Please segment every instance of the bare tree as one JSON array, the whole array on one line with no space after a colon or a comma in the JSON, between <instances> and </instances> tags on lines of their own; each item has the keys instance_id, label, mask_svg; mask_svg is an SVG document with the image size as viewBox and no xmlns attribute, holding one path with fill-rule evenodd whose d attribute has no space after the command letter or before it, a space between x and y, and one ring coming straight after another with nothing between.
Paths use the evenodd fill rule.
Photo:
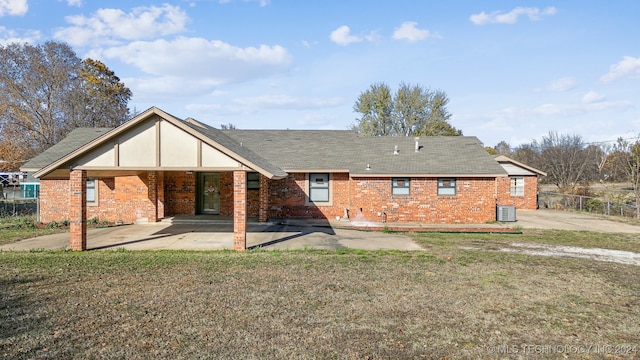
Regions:
<instances>
[{"instance_id":1,"label":"bare tree","mask_svg":"<svg viewBox=\"0 0 640 360\"><path fill-rule=\"evenodd\" d=\"M539 141L541 142L534 141L533 145L537 150L540 157L540 164L542 169L546 171L548 180L557 185L560 190L573 190L579 182L588 180L587 171L589 164L593 163L592 154L585 150L585 145L581 136L576 134L559 134L556 132L550 132Z\"/></svg>"},{"instance_id":2,"label":"bare tree","mask_svg":"<svg viewBox=\"0 0 640 360\"><path fill-rule=\"evenodd\" d=\"M496 144L494 148L496 152L496 154L508 156L512 156L512 152L510 144L503 140Z\"/></svg>"},{"instance_id":3,"label":"bare tree","mask_svg":"<svg viewBox=\"0 0 640 360\"><path fill-rule=\"evenodd\" d=\"M627 179L631 182L633 191L636 209L636 217L640 219L640 134L633 142L621 138L618 139L616 144L614 147L618 155L617 160L626 173Z\"/></svg>"},{"instance_id":4,"label":"bare tree","mask_svg":"<svg viewBox=\"0 0 640 360\"><path fill-rule=\"evenodd\" d=\"M19 44L15 43L0 47L0 130L0 146L8 151L0 151L6 155L16 142L21 144L20 155L11 154L12 159L11 166L17 166L25 160L55 144L74 128L80 126L115 126L127 120L127 103L132 94L107 67L100 62L89 59L81 61L67 44L55 42L47 42L41 45Z\"/></svg>"},{"instance_id":5,"label":"bare tree","mask_svg":"<svg viewBox=\"0 0 640 360\"><path fill-rule=\"evenodd\" d=\"M220 125L220 129L227 130L234 130L238 128L232 123L228 123L226 124L222 124Z\"/></svg>"}]
</instances>

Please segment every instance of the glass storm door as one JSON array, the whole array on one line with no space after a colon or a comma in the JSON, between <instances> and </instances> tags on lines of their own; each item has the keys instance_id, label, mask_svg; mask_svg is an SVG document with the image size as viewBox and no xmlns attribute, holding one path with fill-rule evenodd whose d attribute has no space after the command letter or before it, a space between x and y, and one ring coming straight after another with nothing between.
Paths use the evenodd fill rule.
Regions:
<instances>
[{"instance_id":1,"label":"glass storm door","mask_svg":"<svg viewBox=\"0 0 640 360\"><path fill-rule=\"evenodd\" d=\"M200 213L205 214L220 214L220 200L219 173L199 173L199 179Z\"/></svg>"}]
</instances>

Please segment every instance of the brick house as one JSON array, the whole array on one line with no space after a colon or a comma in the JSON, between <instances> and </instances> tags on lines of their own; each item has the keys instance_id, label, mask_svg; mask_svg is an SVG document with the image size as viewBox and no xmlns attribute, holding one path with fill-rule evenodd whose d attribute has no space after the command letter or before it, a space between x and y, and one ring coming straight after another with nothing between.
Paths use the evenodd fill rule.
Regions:
<instances>
[{"instance_id":1,"label":"brick house","mask_svg":"<svg viewBox=\"0 0 640 360\"><path fill-rule=\"evenodd\" d=\"M508 159L495 159L485 151L480 141L474 137L359 137L352 131L264 130L219 130L192 119L182 120L154 107L115 129L77 128L60 142L28 162L21 169L40 179L40 218L42 222L70 220L72 249L86 249L86 222L92 218L114 222L155 222L170 216L208 214L234 218L234 248L241 250L246 249L246 225L248 217L263 222L276 218L298 218L331 219L347 217L372 221L438 223L480 223L496 220L496 204L514 205L520 208L536 209L537 176L544 173Z\"/></svg>"}]
</instances>

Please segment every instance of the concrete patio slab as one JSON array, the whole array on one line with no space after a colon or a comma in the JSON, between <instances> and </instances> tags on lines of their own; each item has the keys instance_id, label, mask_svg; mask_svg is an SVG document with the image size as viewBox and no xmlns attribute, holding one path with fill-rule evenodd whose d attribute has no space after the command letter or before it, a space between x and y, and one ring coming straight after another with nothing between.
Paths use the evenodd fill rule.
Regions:
<instances>
[{"instance_id":1,"label":"concrete patio slab","mask_svg":"<svg viewBox=\"0 0 640 360\"><path fill-rule=\"evenodd\" d=\"M160 250L164 249L179 250L214 250L233 249L233 225L225 223L211 224L174 224L161 222L152 224L136 224L89 230L87 245L88 250L102 250L123 248L129 250ZM247 226L247 248L282 249L363 249L371 250L384 249L407 250L423 250L409 236L343 229L334 229L328 226L313 226L278 224L257 225ZM0 246L1 251L26 251L35 249L54 250L69 248L69 233L47 235Z\"/></svg>"}]
</instances>

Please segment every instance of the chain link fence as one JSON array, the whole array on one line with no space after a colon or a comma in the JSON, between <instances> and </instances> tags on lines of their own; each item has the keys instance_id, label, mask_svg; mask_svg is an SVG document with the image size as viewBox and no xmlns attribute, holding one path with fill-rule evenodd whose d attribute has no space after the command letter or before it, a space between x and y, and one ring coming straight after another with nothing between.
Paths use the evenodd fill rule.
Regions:
<instances>
[{"instance_id":1,"label":"chain link fence","mask_svg":"<svg viewBox=\"0 0 640 360\"><path fill-rule=\"evenodd\" d=\"M0 185L0 217L27 215L36 215L38 210L38 201L37 194L26 191L24 185L22 188L19 186L4 186Z\"/></svg>"},{"instance_id":2,"label":"chain link fence","mask_svg":"<svg viewBox=\"0 0 640 360\"><path fill-rule=\"evenodd\" d=\"M566 194L550 192L541 192L539 195L539 208L545 208L563 210L571 210L582 211L597 214L635 218L637 213L637 208L634 204L622 201L607 200L602 198L579 195Z\"/></svg>"}]
</instances>

